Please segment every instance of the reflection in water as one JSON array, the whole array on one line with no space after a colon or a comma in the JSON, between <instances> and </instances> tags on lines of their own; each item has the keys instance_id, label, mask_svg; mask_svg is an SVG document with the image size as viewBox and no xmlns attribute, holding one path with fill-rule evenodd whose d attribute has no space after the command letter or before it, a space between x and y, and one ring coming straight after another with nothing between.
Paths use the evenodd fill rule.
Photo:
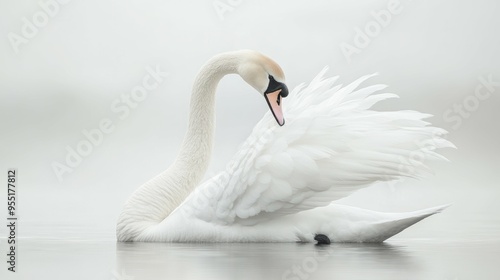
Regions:
<instances>
[{"instance_id":1,"label":"reflection in water","mask_svg":"<svg viewBox=\"0 0 500 280\"><path fill-rule=\"evenodd\" d=\"M203 244L137 243L117 243L116 251L117 257L117 271L132 279L291 279L331 279L335 277L353 277L361 279L400 279L403 274L405 279L421 279L422 265L401 247L387 244L334 244L326 246L319 246L299 243L273 244L264 243L250 244L239 243L235 244Z\"/></svg>"},{"instance_id":2,"label":"reflection in water","mask_svg":"<svg viewBox=\"0 0 500 280\"><path fill-rule=\"evenodd\" d=\"M315 279L364 279L457 280L470 279L493 280L500 279L500 268L498 261L500 254L500 239L458 241L445 239L423 240L395 240L382 244L333 244L325 246L298 243L214 244L125 243L118 243L113 240L72 239L20 238L18 250L19 271L14 274L7 272L5 266L0 271L0 279L17 280L17 279L94 280L193 279L274 279L296 280ZM6 245L5 239L0 239L0 245Z\"/></svg>"}]
</instances>

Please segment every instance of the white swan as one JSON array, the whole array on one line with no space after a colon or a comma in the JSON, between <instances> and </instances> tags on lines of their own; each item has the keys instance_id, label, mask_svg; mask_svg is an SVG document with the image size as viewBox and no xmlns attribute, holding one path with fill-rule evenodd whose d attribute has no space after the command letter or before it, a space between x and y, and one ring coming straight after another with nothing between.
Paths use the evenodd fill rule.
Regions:
<instances>
[{"instance_id":1,"label":"white swan","mask_svg":"<svg viewBox=\"0 0 500 280\"><path fill-rule=\"evenodd\" d=\"M166 170L140 187L127 201L117 222L117 237L119 241L197 242L314 242L363 242L381 242L424 218L441 211L444 206L407 213L382 213L331 203L354 191L379 181L389 181L405 176L415 177L427 167L407 160L416 152L425 159L444 159L433 150L454 145L440 137L445 131L428 125L423 119L429 116L413 111L380 112L369 109L378 101L398 96L389 93L373 94L386 86L380 85L358 88L369 76L365 76L346 86L333 86L336 78L323 78L326 68L308 86L300 85L282 102L281 98L288 95L282 70L273 60L255 51L245 50L220 54L209 60L202 68L195 81L192 94L188 131L179 154L174 163ZM237 73L265 98L273 115L268 113L263 117L225 171L199 186L211 156L214 126L214 98L217 85L224 75ZM282 103L286 105L286 126L282 111Z\"/></svg>"}]
</instances>

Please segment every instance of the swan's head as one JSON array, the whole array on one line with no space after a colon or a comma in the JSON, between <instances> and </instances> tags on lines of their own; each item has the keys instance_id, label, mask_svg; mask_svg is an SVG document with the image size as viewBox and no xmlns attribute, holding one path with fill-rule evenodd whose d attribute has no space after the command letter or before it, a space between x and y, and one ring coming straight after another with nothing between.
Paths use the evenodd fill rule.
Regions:
<instances>
[{"instance_id":1,"label":"swan's head","mask_svg":"<svg viewBox=\"0 0 500 280\"><path fill-rule=\"evenodd\" d=\"M270 109L279 125L283 126L285 122L282 107L283 104L282 99L288 95L288 89L285 83L284 73L279 65L271 59L255 51L243 50L241 55L242 59L240 62L237 70L239 75L249 84L264 96Z\"/></svg>"}]
</instances>

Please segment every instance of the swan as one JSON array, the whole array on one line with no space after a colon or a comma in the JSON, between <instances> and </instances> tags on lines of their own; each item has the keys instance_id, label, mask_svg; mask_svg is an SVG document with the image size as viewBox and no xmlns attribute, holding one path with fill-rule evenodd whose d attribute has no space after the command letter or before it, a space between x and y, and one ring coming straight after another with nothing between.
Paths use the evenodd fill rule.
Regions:
<instances>
[{"instance_id":1,"label":"swan","mask_svg":"<svg viewBox=\"0 0 500 280\"><path fill-rule=\"evenodd\" d=\"M364 76L345 86L335 85L337 77L325 78L326 68L307 85L302 84L289 93L281 67L268 57L251 49L217 54L202 67L194 82L191 98L188 128L179 153L171 166L136 190L124 205L116 226L118 241L163 242L381 242L423 219L443 210L445 206L404 213L383 213L339 204L334 202L355 191L378 182L397 180L403 177L417 177L429 170L422 162L415 163L409 160L415 152L425 159L444 159L435 149L455 146L442 137L447 131L429 125L424 119L430 116L416 111L379 112L370 108L379 101L398 96L390 93L375 93L384 89L386 85L359 86L373 75ZM238 74L264 98L270 110L257 125L224 171L200 184L209 163L213 146L215 94L219 81L227 74Z\"/></svg>"}]
</instances>

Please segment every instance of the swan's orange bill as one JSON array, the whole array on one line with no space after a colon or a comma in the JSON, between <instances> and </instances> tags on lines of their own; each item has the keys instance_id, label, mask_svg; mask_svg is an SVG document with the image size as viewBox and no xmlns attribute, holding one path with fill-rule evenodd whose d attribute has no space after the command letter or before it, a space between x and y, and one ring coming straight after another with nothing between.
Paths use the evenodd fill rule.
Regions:
<instances>
[{"instance_id":1,"label":"swan's orange bill","mask_svg":"<svg viewBox=\"0 0 500 280\"><path fill-rule=\"evenodd\" d=\"M281 89L279 89L279 90L265 94L265 97L268 104L276 120L280 126L283 126L285 122L282 110L282 98L280 95Z\"/></svg>"}]
</instances>

